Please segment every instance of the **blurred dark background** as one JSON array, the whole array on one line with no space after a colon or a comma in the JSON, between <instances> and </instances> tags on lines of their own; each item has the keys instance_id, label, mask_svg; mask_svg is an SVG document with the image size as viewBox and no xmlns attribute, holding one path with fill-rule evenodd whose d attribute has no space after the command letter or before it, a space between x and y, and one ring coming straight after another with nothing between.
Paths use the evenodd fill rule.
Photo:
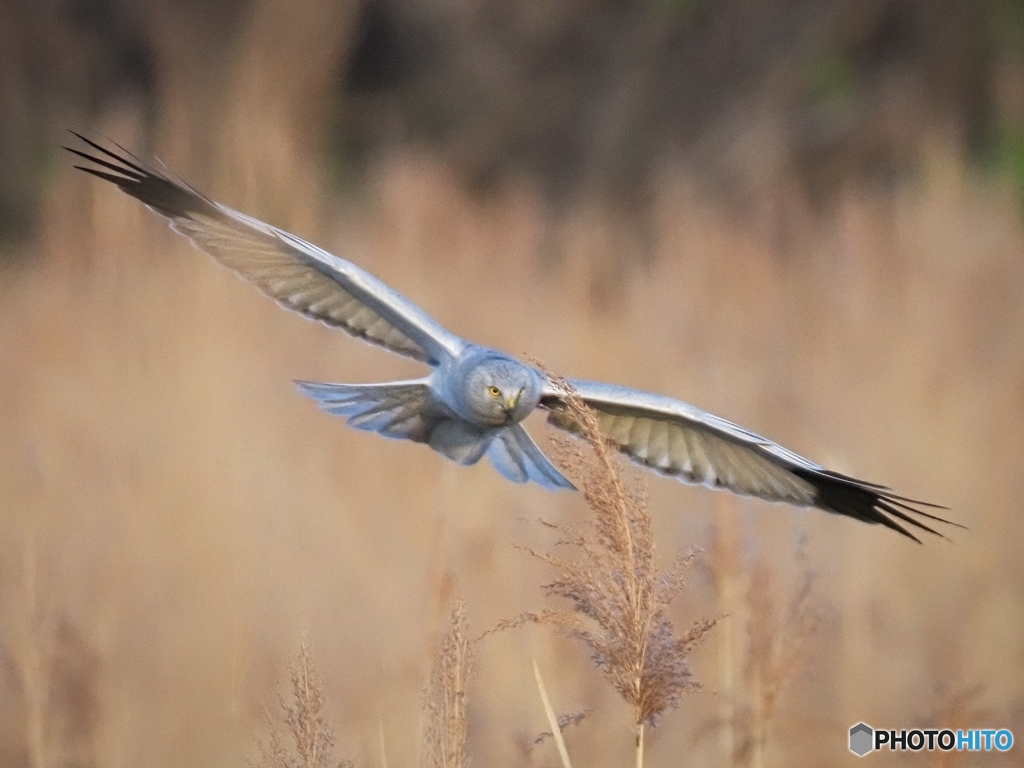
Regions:
<instances>
[{"instance_id":1,"label":"blurred dark background","mask_svg":"<svg viewBox=\"0 0 1024 768\"><path fill-rule=\"evenodd\" d=\"M315 68L315 104L306 104L320 151L331 154L338 179L351 182L375 158L409 145L428 149L456 169L467 188L483 194L514 175L534 177L556 213L588 197L611 203L642 218L653 173L670 158L700 179L702 192L740 211L781 179L795 179L813 209L824 213L839 186L864 179L885 189L913 177L924 137L939 129L979 168L1009 174L1018 186L1024 184L1024 83L1024 6L1016 0L768 0L644 0L640 2L448 2L367 0L331 6L314 50L290 50L287 30L268 30L267 46L281 45L277 56L316 59L280 63L296 70ZM7 1L4 6L0 95L0 233L7 240L32 233L59 125L87 122L128 103L140 111L155 132L179 67L188 66L191 98L205 107L201 119L216 124L228 107L229 72L257 5L244 2L119 2L115 0Z\"/></svg>"}]
</instances>

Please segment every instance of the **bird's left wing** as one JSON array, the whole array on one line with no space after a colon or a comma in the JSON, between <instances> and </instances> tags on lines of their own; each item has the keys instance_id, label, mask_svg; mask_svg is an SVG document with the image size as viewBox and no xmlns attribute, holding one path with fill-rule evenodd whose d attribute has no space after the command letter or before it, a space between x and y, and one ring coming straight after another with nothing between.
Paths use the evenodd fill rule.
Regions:
<instances>
[{"instance_id":1,"label":"bird's left wing","mask_svg":"<svg viewBox=\"0 0 1024 768\"><path fill-rule=\"evenodd\" d=\"M66 148L94 165L76 167L113 184L172 221L172 228L287 308L398 353L435 365L460 353L466 343L439 324L416 305L362 269L295 236L212 201L167 172L155 169L119 146L117 153L74 133L100 155Z\"/></svg>"},{"instance_id":2,"label":"bird's left wing","mask_svg":"<svg viewBox=\"0 0 1024 768\"><path fill-rule=\"evenodd\" d=\"M567 384L596 414L602 435L634 461L685 482L730 490L735 493L798 506L812 506L872 523L879 523L917 540L899 521L932 533L938 533L912 515L942 522L949 522L916 508L935 506L898 497L888 489L831 472L769 440L732 423L677 400L654 394L597 382L567 380ZM548 382L539 405L549 410L548 421L555 426L577 434L579 430L564 403L562 389Z\"/></svg>"}]
</instances>

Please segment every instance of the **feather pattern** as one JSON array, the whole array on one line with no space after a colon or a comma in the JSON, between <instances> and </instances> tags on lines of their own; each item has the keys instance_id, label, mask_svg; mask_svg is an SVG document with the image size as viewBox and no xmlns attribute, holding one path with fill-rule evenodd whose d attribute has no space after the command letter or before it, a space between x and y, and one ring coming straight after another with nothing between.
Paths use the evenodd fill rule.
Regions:
<instances>
[{"instance_id":1,"label":"feather pattern","mask_svg":"<svg viewBox=\"0 0 1024 768\"><path fill-rule=\"evenodd\" d=\"M407 439L417 442L428 442L432 428L439 422L439 417L431 406L430 390L426 379L366 385L353 385L296 381L296 386L302 393L316 400L325 412L345 418L348 424L357 429L378 433L385 437Z\"/></svg>"},{"instance_id":2,"label":"feather pattern","mask_svg":"<svg viewBox=\"0 0 1024 768\"><path fill-rule=\"evenodd\" d=\"M686 482L801 507L811 506L864 521L883 525L917 540L904 524L941 536L926 521L949 522L920 508L937 506L896 496L890 489L833 473L759 435L685 403L659 395L597 382L570 380L565 383L597 414L600 431L616 448L636 462L660 473ZM549 410L548 421L554 426L574 434L580 431L563 404L560 388L549 382L539 404Z\"/></svg>"},{"instance_id":3,"label":"feather pattern","mask_svg":"<svg viewBox=\"0 0 1024 768\"><path fill-rule=\"evenodd\" d=\"M73 153L99 167L75 166L114 184L170 220L172 228L285 307L403 355L435 365L460 353L466 343L445 329L414 304L357 266L286 232L214 202L165 171L157 170L123 149L119 155L79 135L99 156L68 148Z\"/></svg>"}]
</instances>

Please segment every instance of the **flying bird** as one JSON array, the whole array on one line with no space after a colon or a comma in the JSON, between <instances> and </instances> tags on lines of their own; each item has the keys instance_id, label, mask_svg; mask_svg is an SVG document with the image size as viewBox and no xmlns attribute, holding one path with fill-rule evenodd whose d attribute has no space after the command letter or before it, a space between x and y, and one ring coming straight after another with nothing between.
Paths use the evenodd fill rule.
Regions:
<instances>
[{"instance_id":1,"label":"flying bird","mask_svg":"<svg viewBox=\"0 0 1024 768\"><path fill-rule=\"evenodd\" d=\"M574 423L565 410L564 389L543 372L497 350L474 344L450 332L408 299L357 266L287 232L212 201L166 170L156 168L115 144L117 152L72 131L89 149L64 148L90 163L74 167L108 181L171 221L172 228L284 307L429 366L429 374L419 379L373 384L295 382L300 392L316 400L324 411L346 418L350 427L422 443L458 464L472 465L485 456L502 476L517 484L532 481L550 490L575 487L546 457L521 425L536 408L544 409L552 425L573 433ZM940 535L929 523L954 524L921 508L943 508L899 496L890 489L833 472L761 436L679 400L611 384L569 379L567 383L596 414L601 432L622 454L663 475L764 500L817 509L888 527L918 542L914 529Z\"/></svg>"}]
</instances>

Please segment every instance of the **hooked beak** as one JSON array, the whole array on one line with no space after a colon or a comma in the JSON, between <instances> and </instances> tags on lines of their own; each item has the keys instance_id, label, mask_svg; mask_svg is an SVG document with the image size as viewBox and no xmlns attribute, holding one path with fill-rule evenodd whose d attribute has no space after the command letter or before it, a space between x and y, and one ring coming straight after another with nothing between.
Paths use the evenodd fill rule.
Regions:
<instances>
[{"instance_id":1,"label":"hooked beak","mask_svg":"<svg viewBox=\"0 0 1024 768\"><path fill-rule=\"evenodd\" d=\"M511 397L507 399L505 404L504 411L507 413L511 413L515 408L525 388L522 388Z\"/></svg>"}]
</instances>

